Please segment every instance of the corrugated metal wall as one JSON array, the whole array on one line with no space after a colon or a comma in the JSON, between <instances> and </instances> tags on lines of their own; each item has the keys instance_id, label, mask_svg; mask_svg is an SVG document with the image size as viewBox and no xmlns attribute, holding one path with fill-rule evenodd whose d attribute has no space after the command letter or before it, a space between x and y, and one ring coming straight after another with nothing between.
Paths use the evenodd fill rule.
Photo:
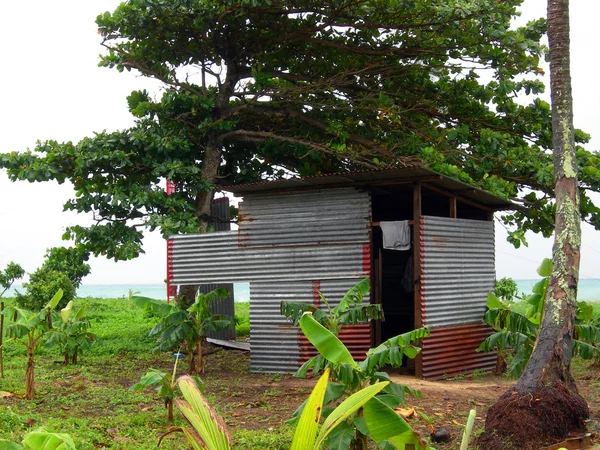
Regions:
<instances>
[{"instance_id":1,"label":"corrugated metal wall","mask_svg":"<svg viewBox=\"0 0 600 450\"><path fill-rule=\"evenodd\" d=\"M286 300L312 303L315 297L314 286L319 283L321 291L336 304L347 290L362 278L370 276L371 266L370 227L371 215L369 194L357 189L347 188L333 190L274 194L248 194L241 205L239 231L173 236L172 263L173 283L177 285L229 282L250 282L251 354L251 369L255 371L276 372L291 372L298 368L301 360L298 331L280 315L280 301ZM347 332L347 341L356 355L370 346L370 326L363 326Z\"/></svg>"},{"instance_id":2,"label":"corrugated metal wall","mask_svg":"<svg viewBox=\"0 0 600 450\"><path fill-rule=\"evenodd\" d=\"M372 323L366 323L358 325L343 327L338 337L348 348L355 360L362 361L371 345L372 333ZM326 280L313 283L313 303L326 309L317 293L320 292L324 295L332 308L337 306L347 291L362 279L360 276L355 278L342 280ZM298 340L300 348L300 362L303 363L310 358L317 355L316 350L300 330L298 330ZM364 303L369 303L371 298L367 295L364 299Z\"/></svg>"},{"instance_id":3,"label":"corrugated metal wall","mask_svg":"<svg viewBox=\"0 0 600 450\"><path fill-rule=\"evenodd\" d=\"M231 293L227 297L215 300L210 303L209 308L212 314L217 314L229 316L233 318L235 316L234 299L233 284L230 283L222 284L204 284L199 286L199 292L206 294L207 293L218 288L225 287ZM209 331L208 337L218 339L226 340L235 339L236 335L235 330L235 325L230 328L219 331Z\"/></svg>"},{"instance_id":4,"label":"corrugated metal wall","mask_svg":"<svg viewBox=\"0 0 600 450\"><path fill-rule=\"evenodd\" d=\"M430 380L436 380L441 379L445 376L453 376L463 373L469 373L479 370L491 371L496 367L496 353L477 353L476 350L485 338L489 337L491 328L483 323L472 324L437 328L432 328L430 337L424 339L422 347L423 357L423 378Z\"/></svg>"},{"instance_id":5,"label":"corrugated metal wall","mask_svg":"<svg viewBox=\"0 0 600 450\"><path fill-rule=\"evenodd\" d=\"M251 349L251 371L256 372L295 372L300 365L299 348L297 338L298 328L294 326L280 314L280 301L293 301L307 303L312 303L313 299L312 288L312 281L283 281L279 282L250 282L250 315L251 331L250 335Z\"/></svg>"},{"instance_id":6,"label":"corrugated metal wall","mask_svg":"<svg viewBox=\"0 0 600 450\"><path fill-rule=\"evenodd\" d=\"M420 245L421 259L421 311L423 324L432 327L432 336L423 342L423 378L428 379L440 379L444 374L450 375L493 367L494 355L479 354L474 351L489 333L491 329L481 324L485 309L487 294L494 286L495 275L494 256L494 222L424 216L421 225L421 241Z\"/></svg>"},{"instance_id":7,"label":"corrugated metal wall","mask_svg":"<svg viewBox=\"0 0 600 450\"><path fill-rule=\"evenodd\" d=\"M495 277L494 248L494 222L424 216L421 248L422 258L422 284L423 305L422 318L424 324L432 326L444 326L480 322L486 310L485 304L488 292L493 289Z\"/></svg>"},{"instance_id":8,"label":"corrugated metal wall","mask_svg":"<svg viewBox=\"0 0 600 450\"><path fill-rule=\"evenodd\" d=\"M311 246L280 246L268 248L238 248L237 243L237 232L232 231L173 236L173 248L172 263L173 283L179 285L219 282L231 282L311 280L352 278L367 273L370 267L370 253L368 244L350 244Z\"/></svg>"},{"instance_id":9,"label":"corrugated metal wall","mask_svg":"<svg viewBox=\"0 0 600 450\"><path fill-rule=\"evenodd\" d=\"M279 194L248 195L240 205L239 218L239 245L250 247L275 246L285 246L301 244L326 245L337 243L360 243L369 241L370 195L353 188L343 188Z\"/></svg>"}]
</instances>

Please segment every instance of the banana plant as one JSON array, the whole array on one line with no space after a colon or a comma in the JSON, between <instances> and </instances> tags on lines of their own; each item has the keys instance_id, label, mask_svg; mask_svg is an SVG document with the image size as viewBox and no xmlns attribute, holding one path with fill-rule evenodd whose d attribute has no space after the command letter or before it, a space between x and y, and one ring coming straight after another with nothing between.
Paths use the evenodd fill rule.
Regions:
<instances>
[{"instance_id":1,"label":"banana plant","mask_svg":"<svg viewBox=\"0 0 600 450\"><path fill-rule=\"evenodd\" d=\"M186 352L190 355L189 362L189 372L195 374L204 374L202 347L208 331L219 331L235 325L234 319L228 316L212 314L209 307L211 301L229 296L227 289L219 288L205 294L199 293L194 303L188 309L181 309L175 304L170 304L163 301L137 296L131 296L132 302L164 317L150 332L150 336L156 336L158 344L155 350L160 351L169 351L176 347L182 342L186 345Z\"/></svg>"},{"instance_id":2,"label":"banana plant","mask_svg":"<svg viewBox=\"0 0 600 450\"><path fill-rule=\"evenodd\" d=\"M49 330L48 337L45 342L46 347L51 348L58 345L64 358L64 365L77 364L78 356L81 352L89 350L92 346L96 339L95 335L89 331L91 324L89 320L84 317L86 312L85 307L81 307L77 310L73 310L73 301L69 301L66 307L60 311L60 325Z\"/></svg>"},{"instance_id":3,"label":"banana plant","mask_svg":"<svg viewBox=\"0 0 600 450\"><path fill-rule=\"evenodd\" d=\"M370 282L369 278L365 278L350 289L336 306L332 307L330 303L320 291L318 294L321 300L328 310L326 311L317 308L314 304L282 301L280 308L281 314L297 326L302 316L306 312L311 312L316 320L337 336L343 325L353 325L366 322L369 320L376 320L383 319L384 316L381 304L363 304L364 297L369 292L370 286Z\"/></svg>"},{"instance_id":4,"label":"banana plant","mask_svg":"<svg viewBox=\"0 0 600 450\"><path fill-rule=\"evenodd\" d=\"M48 318L61 299L64 293L60 288L44 308L37 313L15 307L4 310L2 314L11 314L17 319L7 327L8 337L25 345L27 352L26 385L26 391L25 398L30 399L34 399L34 381L35 353L50 328Z\"/></svg>"},{"instance_id":5,"label":"banana plant","mask_svg":"<svg viewBox=\"0 0 600 450\"><path fill-rule=\"evenodd\" d=\"M176 358L173 369L172 374L165 373L157 369L150 369L146 374L141 377L140 381L132 386L130 390L136 391L151 387L155 389L160 397L164 402L167 412L169 422L173 422L173 404L179 393L177 389L176 377L177 365L179 358ZM203 386L202 380L195 376L191 376L192 380L196 383L197 387L202 390Z\"/></svg>"},{"instance_id":6,"label":"banana plant","mask_svg":"<svg viewBox=\"0 0 600 450\"><path fill-rule=\"evenodd\" d=\"M512 351L513 357L507 368L508 374L514 378L520 377L533 351L543 316L545 305L545 300L552 268L552 261L547 258L542 261L536 272L543 278L533 286L531 294L523 298L524 305L510 301L503 301L494 294L489 292L486 305L488 309L484 317L484 322L494 328L495 332L483 341L476 351L490 352L494 351L498 352L498 358L504 360L507 353ZM578 355L585 359L600 356L600 348L596 347L600 339L600 322L593 317L593 308L585 302L577 302L576 307L577 320L575 326L575 336L573 340L573 354Z\"/></svg>"},{"instance_id":7,"label":"banana plant","mask_svg":"<svg viewBox=\"0 0 600 450\"><path fill-rule=\"evenodd\" d=\"M24 269L19 265L11 261L7 266L4 271L0 271L0 300L6 292L13 284L16 280L22 278L25 274ZM3 351L4 324L5 322L3 312L5 308L5 304L3 300L0 303L0 378L4 378Z\"/></svg>"},{"instance_id":8,"label":"banana plant","mask_svg":"<svg viewBox=\"0 0 600 450\"><path fill-rule=\"evenodd\" d=\"M296 375L304 377L310 368L315 372L324 369L331 372L334 381L328 383L324 398L323 416L329 417L332 410L328 405L338 402L343 396L351 396L368 386L381 382L387 383L364 407L356 410L334 429L328 437L328 443L331 448L363 450L367 448L367 436L384 448L396 448L403 449L408 445L413 445L415 449L428 449L427 445L392 408L405 401L405 393L420 396L418 392L392 382L388 374L380 369L385 365L400 365L404 356L414 358L421 350L411 343L429 336L429 331L424 328L397 336L368 351L365 360L356 362L345 345L335 335L316 320L308 311L302 317L299 322L302 331L317 350L320 355L306 362ZM296 412L291 422L298 421L307 405L305 402Z\"/></svg>"},{"instance_id":9,"label":"banana plant","mask_svg":"<svg viewBox=\"0 0 600 450\"><path fill-rule=\"evenodd\" d=\"M44 428L40 428L25 435L21 445L0 438L0 450L77 450L72 438L68 434L62 433L54 433L46 431Z\"/></svg>"},{"instance_id":10,"label":"banana plant","mask_svg":"<svg viewBox=\"0 0 600 450\"><path fill-rule=\"evenodd\" d=\"M328 436L351 415L370 401L378 393L388 385L387 381L368 386L344 400L332 411L321 424L321 413L328 383L329 369L326 369L316 384L307 401L296 428L290 450L316 450L322 448ZM232 449L230 434L222 418L217 415L203 396L195 381L190 376L183 376L177 381L184 398L175 400L177 408L181 411L191 428L174 428L166 434L162 436L161 440L168 434L175 432L183 432L193 450L228 450ZM373 416L372 420L377 421L380 417Z\"/></svg>"}]
</instances>

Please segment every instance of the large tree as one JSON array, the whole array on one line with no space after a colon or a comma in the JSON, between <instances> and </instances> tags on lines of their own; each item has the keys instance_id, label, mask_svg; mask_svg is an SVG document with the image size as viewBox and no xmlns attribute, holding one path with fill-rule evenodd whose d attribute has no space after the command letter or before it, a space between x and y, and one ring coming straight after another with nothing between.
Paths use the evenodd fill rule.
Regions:
<instances>
[{"instance_id":1,"label":"large tree","mask_svg":"<svg viewBox=\"0 0 600 450\"><path fill-rule=\"evenodd\" d=\"M281 176L287 172L303 175L358 169L408 165L418 161L435 170L522 203L523 208L504 218L513 227L550 234L553 227L553 196L551 118L549 105L537 98L526 106L516 101L521 94L539 94L544 88L538 77L545 21L540 19L516 30L510 24L522 0L358 0L314 1L252 0L240 2L217 0L131 0L96 19L107 50L100 65L133 71L162 81L165 87L160 99L143 92L133 92L128 99L131 112L138 118L134 128L114 133L100 133L76 143L41 142L32 152L0 154L0 164L13 180L72 182L76 193L64 208L93 214L96 222L90 227L71 226L64 235L92 252L119 260L140 254L144 227L161 229L164 234L206 230L210 225L210 201L219 183L244 182ZM599 190L600 172L596 155L580 148L576 160L582 168L582 218L600 225L599 211L584 194L587 189ZM167 198L160 182L166 178L176 184L176 193ZM584 142L588 136L576 131L575 138Z\"/></svg>"},{"instance_id":2,"label":"large tree","mask_svg":"<svg viewBox=\"0 0 600 450\"><path fill-rule=\"evenodd\" d=\"M572 432L584 430L589 413L586 402L579 394L570 372L579 268L581 239L578 186L577 152L575 147L570 69L569 0L548 0L548 36L550 51L550 68L555 181L556 215L552 271L547 292L544 314L536 345L523 374L514 388L504 394L489 411L486 420L486 433L481 442L483 447L490 450L507 448L507 443L512 442L513 447L527 450L554 443Z\"/></svg>"}]
</instances>

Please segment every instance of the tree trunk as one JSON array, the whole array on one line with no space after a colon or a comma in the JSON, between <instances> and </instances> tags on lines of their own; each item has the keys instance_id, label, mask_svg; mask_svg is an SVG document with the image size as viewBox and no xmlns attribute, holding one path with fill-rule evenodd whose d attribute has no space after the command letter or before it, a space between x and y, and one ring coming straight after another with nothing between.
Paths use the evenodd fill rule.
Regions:
<instances>
[{"instance_id":1,"label":"tree trunk","mask_svg":"<svg viewBox=\"0 0 600 450\"><path fill-rule=\"evenodd\" d=\"M75 365L77 364L78 358L78 346L76 346L74 352L73 356L72 357L72 364Z\"/></svg>"},{"instance_id":2,"label":"tree trunk","mask_svg":"<svg viewBox=\"0 0 600 450\"><path fill-rule=\"evenodd\" d=\"M211 185L217 181L219 168L221 161L221 148L220 144L216 138L209 138L204 153L201 178L204 184ZM195 202L195 215L197 216L199 224L199 232L202 233L209 231L211 219L211 209L214 191L211 187L204 190L200 190L196 195ZM180 286L176 303L179 308L186 309L190 307L195 301L198 289L196 285Z\"/></svg>"},{"instance_id":3,"label":"tree trunk","mask_svg":"<svg viewBox=\"0 0 600 450\"><path fill-rule=\"evenodd\" d=\"M190 307L195 301L198 289L198 286L194 285L183 285L179 287L179 291L177 297L175 301L176 306L181 309L186 309Z\"/></svg>"},{"instance_id":4,"label":"tree trunk","mask_svg":"<svg viewBox=\"0 0 600 450\"><path fill-rule=\"evenodd\" d=\"M70 363L70 359L69 354L67 350L65 350L64 355L64 365L69 365Z\"/></svg>"},{"instance_id":5,"label":"tree trunk","mask_svg":"<svg viewBox=\"0 0 600 450\"><path fill-rule=\"evenodd\" d=\"M579 272L581 238L576 156L574 137L570 69L569 40L569 0L548 0L548 35L550 47L550 63L556 206L555 235L553 250L553 266L546 297L544 314L534 350L522 376L514 389L504 394L488 412L484 434L478 445L489 450L504 448L507 442L512 442L516 448L532 449L561 440L571 432L583 430L589 411L585 400L579 395L570 371L578 278Z\"/></svg>"},{"instance_id":6,"label":"tree trunk","mask_svg":"<svg viewBox=\"0 0 600 450\"><path fill-rule=\"evenodd\" d=\"M27 347L27 353L28 359L26 371L26 389L25 398L31 401L34 397L34 357L35 347Z\"/></svg>"},{"instance_id":7,"label":"tree trunk","mask_svg":"<svg viewBox=\"0 0 600 450\"><path fill-rule=\"evenodd\" d=\"M202 342L203 338L198 338L196 344L196 352L195 362L194 373L199 375L204 374L204 368L202 350Z\"/></svg>"},{"instance_id":8,"label":"tree trunk","mask_svg":"<svg viewBox=\"0 0 600 450\"><path fill-rule=\"evenodd\" d=\"M173 421L173 401L171 400L167 400L166 404L168 413L168 421L171 422Z\"/></svg>"},{"instance_id":9,"label":"tree trunk","mask_svg":"<svg viewBox=\"0 0 600 450\"><path fill-rule=\"evenodd\" d=\"M4 323L4 314L3 316L4 308L4 302L1 302L0 305L0 378L4 378L3 356L3 343Z\"/></svg>"}]
</instances>

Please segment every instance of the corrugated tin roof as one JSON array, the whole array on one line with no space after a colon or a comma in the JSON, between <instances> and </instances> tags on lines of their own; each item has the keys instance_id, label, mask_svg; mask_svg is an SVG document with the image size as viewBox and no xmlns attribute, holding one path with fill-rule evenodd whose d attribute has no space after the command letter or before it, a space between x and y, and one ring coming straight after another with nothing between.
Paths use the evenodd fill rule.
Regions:
<instances>
[{"instance_id":1,"label":"corrugated tin roof","mask_svg":"<svg viewBox=\"0 0 600 450\"><path fill-rule=\"evenodd\" d=\"M409 168L379 169L297 178L261 182L246 184L222 186L223 190L241 195L257 192L263 192L349 186L382 186L423 181L469 200L496 210L509 209L514 209L516 205L507 200L457 180L450 178L432 170L422 167L411 167Z\"/></svg>"}]
</instances>

